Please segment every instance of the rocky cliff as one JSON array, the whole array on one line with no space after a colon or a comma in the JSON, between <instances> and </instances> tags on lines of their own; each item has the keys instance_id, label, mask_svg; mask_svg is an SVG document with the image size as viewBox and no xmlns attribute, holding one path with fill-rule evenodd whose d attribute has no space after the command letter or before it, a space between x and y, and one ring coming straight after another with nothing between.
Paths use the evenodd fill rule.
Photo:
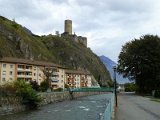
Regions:
<instances>
[{"instance_id":1,"label":"rocky cliff","mask_svg":"<svg viewBox=\"0 0 160 120\"><path fill-rule=\"evenodd\" d=\"M57 63L71 69L82 69L90 71L93 75L100 85L105 86L107 85L107 81L111 79L108 71L100 60L98 56L93 53L90 49L84 46L73 41L66 37L62 37L51 35L44 36L40 36L34 35L31 31L24 27L18 24L14 21L9 20L1 16L0 17L0 57L15 57L29 59L42 60Z\"/></svg>"}]
</instances>

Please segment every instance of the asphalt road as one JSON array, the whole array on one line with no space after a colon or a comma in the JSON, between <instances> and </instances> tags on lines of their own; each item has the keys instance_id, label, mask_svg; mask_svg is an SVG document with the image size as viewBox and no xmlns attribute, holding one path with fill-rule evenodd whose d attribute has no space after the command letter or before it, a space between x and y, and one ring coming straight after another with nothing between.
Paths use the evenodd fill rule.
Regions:
<instances>
[{"instance_id":1,"label":"asphalt road","mask_svg":"<svg viewBox=\"0 0 160 120\"><path fill-rule=\"evenodd\" d=\"M118 96L118 106L116 110L116 120L160 120L160 103L152 101L149 100L151 99L144 97L138 96L132 93L120 93Z\"/></svg>"},{"instance_id":2,"label":"asphalt road","mask_svg":"<svg viewBox=\"0 0 160 120\"><path fill-rule=\"evenodd\" d=\"M102 114L105 110L108 103L108 101L110 98L110 94L100 94L102 95L97 95L85 97L80 98L70 101L66 101L54 104L50 104L42 107L38 110L34 111L24 112L17 114L10 115L4 116L0 116L0 120L99 120Z\"/></svg>"}]
</instances>

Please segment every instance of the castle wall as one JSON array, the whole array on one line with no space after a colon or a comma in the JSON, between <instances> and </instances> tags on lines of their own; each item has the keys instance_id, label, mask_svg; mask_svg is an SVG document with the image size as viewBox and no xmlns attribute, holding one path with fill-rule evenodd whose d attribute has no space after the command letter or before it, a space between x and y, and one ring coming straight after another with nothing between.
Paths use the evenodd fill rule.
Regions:
<instances>
[{"instance_id":1,"label":"castle wall","mask_svg":"<svg viewBox=\"0 0 160 120\"><path fill-rule=\"evenodd\" d=\"M86 37L78 36L78 42L82 44L87 47L87 38Z\"/></svg>"}]
</instances>

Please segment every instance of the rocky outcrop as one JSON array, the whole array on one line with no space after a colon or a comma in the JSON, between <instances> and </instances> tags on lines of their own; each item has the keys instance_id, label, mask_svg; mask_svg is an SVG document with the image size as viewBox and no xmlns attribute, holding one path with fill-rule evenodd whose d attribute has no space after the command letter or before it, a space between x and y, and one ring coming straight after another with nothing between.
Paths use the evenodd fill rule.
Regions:
<instances>
[{"instance_id":1,"label":"rocky outcrop","mask_svg":"<svg viewBox=\"0 0 160 120\"><path fill-rule=\"evenodd\" d=\"M30 59L47 61L57 63L67 68L72 69L76 69L87 70L91 73L101 86L107 86L107 81L111 79L109 73L103 64L100 60L97 55L96 55L88 48L82 44L75 42L70 38L72 37L62 37L53 35L41 36L34 35L23 27L15 22L16 21L11 21L1 16L0 17L0 57L13 57ZM80 40L84 42L85 40L83 41L83 37L79 37ZM98 79L101 78L101 80Z\"/></svg>"}]
</instances>

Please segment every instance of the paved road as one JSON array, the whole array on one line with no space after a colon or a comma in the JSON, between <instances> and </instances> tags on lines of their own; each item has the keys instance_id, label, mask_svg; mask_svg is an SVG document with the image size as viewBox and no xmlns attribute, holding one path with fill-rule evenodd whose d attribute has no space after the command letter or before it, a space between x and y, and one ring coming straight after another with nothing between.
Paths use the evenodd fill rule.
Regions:
<instances>
[{"instance_id":1,"label":"paved road","mask_svg":"<svg viewBox=\"0 0 160 120\"><path fill-rule=\"evenodd\" d=\"M150 101L150 99L148 98L143 97L135 95L132 93L120 93L118 97L118 107L116 111L116 120L160 120L160 103L154 102L155 101Z\"/></svg>"},{"instance_id":2,"label":"paved road","mask_svg":"<svg viewBox=\"0 0 160 120\"><path fill-rule=\"evenodd\" d=\"M99 120L101 116L105 109L109 99L110 99L110 94L100 94L102 95L97 95L85 97L70 101L66 101L54 104L50 104L46 106L40 108L39 110L35 111L25 112L18 114L11 115L5 116L0 116L0 120Z\"/></svg>"}]
</instances>

